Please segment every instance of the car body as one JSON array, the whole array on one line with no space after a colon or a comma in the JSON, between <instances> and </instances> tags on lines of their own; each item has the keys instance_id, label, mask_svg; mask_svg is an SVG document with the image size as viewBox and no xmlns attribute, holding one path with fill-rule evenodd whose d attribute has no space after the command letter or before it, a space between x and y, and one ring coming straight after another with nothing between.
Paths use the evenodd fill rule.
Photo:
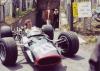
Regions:
<instances>
[{"instance_id":1,"label":"car body","mask_svg":"<svg viewBox=\"0 0 100 71\"><path fill-rule=\"evenodd\" d=\"M26 58L28 62L33 62L35 65L42 66L50 65L58 63L61 61L61 56L55 45L52 40L51 40L47 37L48 36L44 34L39 30L34 29L28 33L27 36L23 35L22 36L21 42L22 46L21 44L22 50L25 56L28 56L28 59ZM50 62L51 61L53 62Z\"/></svg>"},{"instance_id":2,"label":"car body","mask_svg":"<svg viewBox=\"0 0 100 71\"><path fill-rule=\"evenodd\" d=\"M64 56L72 56L76 54L79 48L79 41L77 36L76 33L70 32L63 32L59 35L58 40L54 41L49 37L53 37L53 35L49 35L49 34L53 34L53 33L52 29L53 30L50 25L45 25L42 29L38 29L35 27L33 31L33 29L28 33L22 33L21 35L20 46L27 62L31 63L35 65L42 66L46 66L53 65L57 64L61 62L61 58L62 54ZM2 35L0 42L0 58L2 62L2 64L6 65L6 66L15 64L17 59L18 53L17 47L17 43L14 39L11 32L12 32L9 26L4 26L2 27L1 28L1 37ZM6 36L8 33L12 35L10 36ZM6 32L5 30L6 28Z\"/></svg>"}]
</instances>

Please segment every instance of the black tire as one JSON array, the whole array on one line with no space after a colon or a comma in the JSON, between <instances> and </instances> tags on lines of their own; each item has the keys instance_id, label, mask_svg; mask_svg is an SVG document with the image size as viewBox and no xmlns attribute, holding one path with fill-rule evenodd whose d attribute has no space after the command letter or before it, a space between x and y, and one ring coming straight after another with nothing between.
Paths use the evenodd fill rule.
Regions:
<instances>
[{"instance_id":1,"label":"black tire","mask_svg":"<svg viewBox=\"0 0 100 71\"><path fill-rule=\"evenodd\" d=\"M59 48L60 46L63 51L61 51L61 54L65 56L74 56L77 52L79 49L79 40L75 33L73 32L63 32L59 35L58 39L62 39L62 38L66 40L66 41L59 44L58 43Z\"/></svg>"},{"instance_id":2,"label":"black tire","mask_svg":"<svg viewBox=\"0 0 100 71\"><path fill-rule=\"evenodd\" d=\"M7 65L5 66L10 66L15 65L17 58L18 53L17 48L17 46L15 40L11 37L5 37L7 38L2 38L0 41L0 57L2 64Z\"/></svg>"},{"instance_id":3,"label":"black tire","mask_svg":"<svg viewBox=\"0 0 100 71\"><path fill-rule=\"evenodd\" d=\"M100 13L96 15L98 16L94 19L98 22L100 22Z\"/></svg>"},{"instance_id":4,"label":"black tire","mask_svg":"<svg viewBox=\"0 0 100 71\"><path fill-rule=\"evenodd\" d=\"M53 40L54 36L54 30L52 26L53 25L44 25L42 26L42 30L47 36L48 34L49 39Z\"/></svg>"},{"instance_id":5,"label":"black tire","mask_svg":"<svg viewBox=\"0 0 100 71\"><path fill-rule=\"evenodd\" d=\"M94 19L98 22L100 22L100 18L96 18Z\"/></svg>"},{"instance_id":6,"label":"black tire","mask_svg":"<svg viewBox=\"0 0 100 71\"><path fill-rule=\"evenodd\" d=\"M1 38L8 37L13 37L13 34L11 28L8 26L2 26L0 30L1 36Z\"/></svg>"}]
</instances>

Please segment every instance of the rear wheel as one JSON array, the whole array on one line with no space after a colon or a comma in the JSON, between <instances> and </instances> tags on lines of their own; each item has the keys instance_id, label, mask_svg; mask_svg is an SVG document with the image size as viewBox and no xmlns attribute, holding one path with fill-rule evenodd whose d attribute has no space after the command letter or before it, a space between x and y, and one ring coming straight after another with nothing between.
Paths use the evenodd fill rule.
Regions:
<instances>
[{"instance_id":1,"label":"rear wheel","mask_svg":"<svg viewBox=\"0 0 100 71\"><path fill-rule=\"evenodd\" d=\"M78 38L75 33L71 32L63 32L59 35L58 39L62 39L65 40L58 44L59 48L60 46L62 50L61 53L62 55L67 56L72 56L76 54L79 48L79 42Z\"/></svg>"},{"instance_id":2,"label":"rear wheel","mask_svg":"<svg viewBox=\"0 0 100 71\"><path fill-rule=\"evenodd\" d=\"M5 37L7 38L2 38L0 41L0 57L2 64L6 65L7 66L11 66L15 64L17 59L18 51L17 52L17 47L16 43L12 37Z\"/></svg>"},{"instance_id":3,"label":"rear wheel","mask_svg":"<svg viewBox=\"0 0 100 71\"><path fill-rule=\"evenodd\" d=\"M44 25L42 26L42 30L47 36L48 34L49 39L53 40L54 36L54 30L52 26L53 25Z\"/></svg>"},{"instance_id":4,"label":"rear wheel","mask_svg":"<svg viewBox=\"0 0 100 71\"><path fill-rule=\"evenodd\" d=\"M8 37L13 37L13 34L10 27L8 26L2 26L0 30L1 36L1 38Z\"/></svg>"}]
</instances>

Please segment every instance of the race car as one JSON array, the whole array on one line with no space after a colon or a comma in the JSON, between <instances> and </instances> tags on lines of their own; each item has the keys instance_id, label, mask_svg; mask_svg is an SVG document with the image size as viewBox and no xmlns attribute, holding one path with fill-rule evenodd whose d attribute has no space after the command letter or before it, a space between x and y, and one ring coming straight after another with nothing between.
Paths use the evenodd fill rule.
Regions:
<instances>
[{"instance_id":1,"label":"race car","mask_svg":"<svg viewBox=\"0 0 100 71\"><path fill-rule=\"evenodd\" d=\"M75 55L78 51L79 47L79 41L77 36L76 33L72 32L61 32L57 40L55 42L53 39L54 33L53 28L49 25L45 25L41 28L43 29L37 29L35 26L33 31L32 29L29 33L22 33L21 35L20 46L27 62L32 63L35 65L40 66L48 66L57 64L61 62L62 56L71 56ZM2 26L0 31L1 35L0 42L0 57L2 64L6 65L7 66L13 66L16 62L18 55L17 43L13 37L13 33L10 27L8 26Z\"/></svg>"}]
</instances>

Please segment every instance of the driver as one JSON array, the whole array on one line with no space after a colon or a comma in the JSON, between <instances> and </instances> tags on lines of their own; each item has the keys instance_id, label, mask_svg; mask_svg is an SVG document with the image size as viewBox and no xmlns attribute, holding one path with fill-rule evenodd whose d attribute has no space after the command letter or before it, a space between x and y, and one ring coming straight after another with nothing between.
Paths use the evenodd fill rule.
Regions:
<instances>
[{"instance_id":1,"label":"driver","mask_svg":"<svg viewBox=\"0 0 100 71\"><path fill-rule=\"evenodd\" d=\"M26 19L28 20L25 20L24 25L25 23L24 32L24 36L22 37L23 45L24 43L27 48L28 46L28 44L26 44L30 41L28 37L33 36L31 35L36 35L41 34L41 30L35 26L32 26L32 21L30 19Z\"/></svg>"},{"instance_id":2,"label":"driver","mask_svg":"<svg viewBox=\"0 0 100 71\"><path fill-rule=\"evenodd\" d=\"M25 20L25 31L26 35L32 35L41 34L41 30L35 26L32 26L32 21L30 19L26 19L28 20Z\"/></svg>"},{"instance_id":3,"label":"driver","mask_svg":"<svg viewBox=\"0 0 100 71\"><path fill-rule=\"evenodd\" d=\"M30 30L32 30L32 21L30 19L26 19L28 20L25 20L25 33L29 33Z\"/></svg>"}]
</instances>

